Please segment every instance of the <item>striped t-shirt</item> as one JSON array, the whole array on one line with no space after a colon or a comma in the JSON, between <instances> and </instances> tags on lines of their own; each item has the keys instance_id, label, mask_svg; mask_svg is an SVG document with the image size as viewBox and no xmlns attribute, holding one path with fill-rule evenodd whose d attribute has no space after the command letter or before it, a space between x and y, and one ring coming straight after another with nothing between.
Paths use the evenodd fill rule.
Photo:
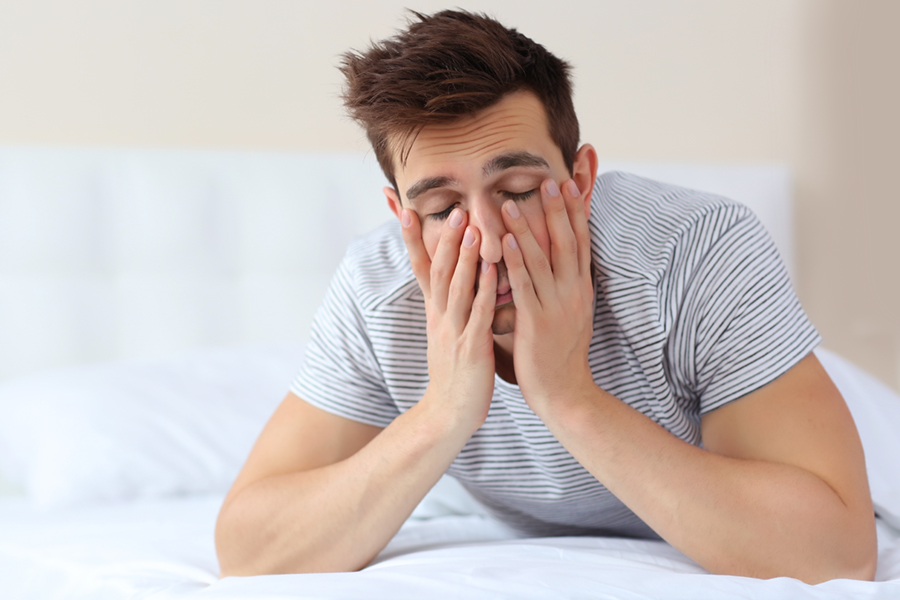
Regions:
<instances>
[{"instance_id":1,"label":"striped t-shirt","mask_svg":"<svg viewBox=\"0 0 900 600\"><path fill-rule=\"evenodd\" d=\"M597 178L592 194L590 220L596 301L589 361L596 384L690 444L701 445L700 416L774 381L810 352L821 341L799 303L775 246L753 213L743 205L718 196L685 189L613 171ZM397 221L392 221L352 243L313 322L305 365L290 388L298 396L325 411L382 428L421 399L428 385L426 319L423 295L413 274ZM487 419L466 444L448 471L499 518L528 535L611 535L658 538L656 534L584 468L565 449L527 405L518 387L497 376Z\"/></svg>"}]
</instances>

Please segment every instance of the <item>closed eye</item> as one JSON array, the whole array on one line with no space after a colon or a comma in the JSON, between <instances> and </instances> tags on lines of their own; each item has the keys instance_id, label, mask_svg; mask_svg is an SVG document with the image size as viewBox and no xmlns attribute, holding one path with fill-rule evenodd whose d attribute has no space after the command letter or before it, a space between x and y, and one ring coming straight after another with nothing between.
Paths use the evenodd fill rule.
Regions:
<instances>
[{"instance_id":1,"label":"closed eye","mask_svg":"<svg viewBox=\"0 0 900 600\"><path fill-rule=\"evenodd\" d=\"M537 188L521 193L501 192L501 194L508 198L518 202L526 200L534 196L538 188Z\"/></svg>"},{"instance_id":2,"label":"closed eye","mask_svg":"<svg viewBox=\"0 0 900 600\"><path fill-rule=\"evenodd\" d=\"M448 218L453 209L457 205L453 204L444 210L438 213L435 213L428 215L428 218L433 220L442 221Z\"/></svg>"},{"instance_id":3,"label":"closed eye","mask_svg":"<svg viewBox=\"0 0 900 600\"><path fill-rule=\"evenodd\" d=\"M532 198L539 188L535 188L522 193L504 192L506 191L500 193L507 198L517 202L526 200ZM440 212L428 215L428 218L438 221L442 221L447 219L452 211L456 207L456 203L448 207L444 210Z\"/></svg>"}]
</instances>

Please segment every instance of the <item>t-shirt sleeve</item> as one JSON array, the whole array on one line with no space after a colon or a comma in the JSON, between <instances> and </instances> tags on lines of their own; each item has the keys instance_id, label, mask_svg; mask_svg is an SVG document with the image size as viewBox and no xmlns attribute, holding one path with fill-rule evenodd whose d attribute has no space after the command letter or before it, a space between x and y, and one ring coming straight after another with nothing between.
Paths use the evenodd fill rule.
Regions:
<instances>
[{"instance_id":1,"label":"t-shirt sleeve","mask_svg":"<svg viewBox=\"0 0 900 600\"><path fill-rule=\"evenodd\" d=\"M699 221L687 237L700 251L686 278L687 282L681 314L681 345L676 350L683 358L685 382L699 401L701 415L759 389L788 371L817 346L821 339L799 302L780 256L768 233L753 213L744 206L734 205L708 215Z\"/></svg>"},{"instance_id":2,"label":"t-shirt sleeve","mask_svg":"<svg viewBox=\"0 0 900 600\"><path fill-rule=\"evenodd\" d=\"M348 252L335 274L322 305L315 315L306 351L305 363L290 386L291 392L313 405L333 414L378 427L385 427L398 416L399 412L390 395L367 333L366 321L354 286L354 262Z\"/></svg>"}]
</instances>

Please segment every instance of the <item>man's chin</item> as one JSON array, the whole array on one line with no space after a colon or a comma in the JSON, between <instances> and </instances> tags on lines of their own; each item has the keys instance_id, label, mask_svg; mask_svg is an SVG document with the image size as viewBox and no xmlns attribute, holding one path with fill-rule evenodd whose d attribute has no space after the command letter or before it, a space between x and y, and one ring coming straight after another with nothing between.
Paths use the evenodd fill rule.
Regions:
<instances>
[{"instance_id":1,"label":"man's chin","mask_svg":"<svg viewBox=\"0 0 900 600\"><path fill-rule=\"evenodd\" d=\"M492 325L492 331L494 335L505 335L513 332L515 325L515 307L513 302L509 302L499 307L496 307Z\"/></svg>"}]
</instances>

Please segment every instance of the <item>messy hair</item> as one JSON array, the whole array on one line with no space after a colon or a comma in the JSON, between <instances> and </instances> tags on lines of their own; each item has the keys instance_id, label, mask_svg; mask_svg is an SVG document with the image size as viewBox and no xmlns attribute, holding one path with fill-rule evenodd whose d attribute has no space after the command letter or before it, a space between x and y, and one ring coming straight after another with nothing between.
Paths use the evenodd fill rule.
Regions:
<instances>
[{"instance_id":1,"label":"messy hair","mask_svg":"<svg viewBox=\"0 0 900 600\"><path fill-rule=\"evenodd\" d=\"M366 52L349 51L343 55L340 68L346 79L343 100L349 115L364 128L381 168L396 189L394 154L403 166L416 136L424 126L449 123L493 105L510 92L529 90L539 98L546 112L550 136L560 149L567 168L572 172L579 136L579 127L573 104L569 65L529 38L483 14L446 10L428 16L411 10L417 20L393 37L372 45Z\"/></svg>"}]
</instances>

